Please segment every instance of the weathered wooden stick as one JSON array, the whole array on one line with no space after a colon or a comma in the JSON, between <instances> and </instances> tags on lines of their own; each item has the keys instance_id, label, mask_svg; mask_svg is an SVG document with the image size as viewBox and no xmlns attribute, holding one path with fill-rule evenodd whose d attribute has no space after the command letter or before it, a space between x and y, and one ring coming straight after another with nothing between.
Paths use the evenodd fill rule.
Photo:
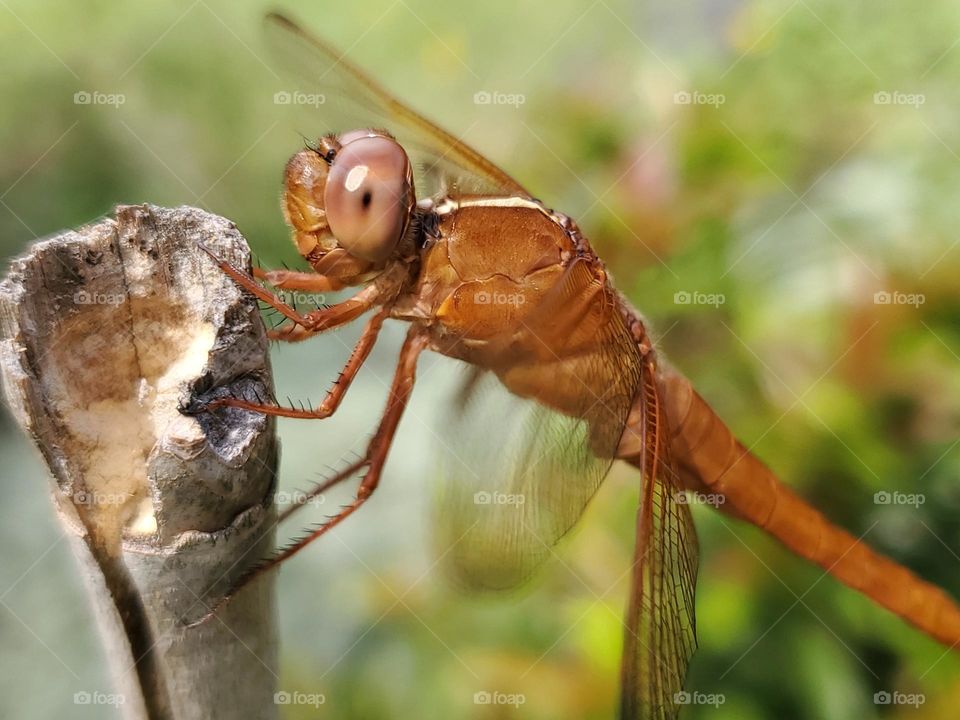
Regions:
<instances>
[{"instance_id":1,"label":"weathered wooden stick","mask_svg":"<svg viewBox=\"0 0 960 720\"><path fill-rule=\"evenodd\" d=\"M249 248L231 222L193 208L166 209L152 206L120 206L110 218L35 244L27 255L15 261L0 288L0 373L13 415L38 446L52 474L54 505L72 542L90 593L117 687L114 699L129 720L200 720L275 717L276 643L272 576L248 588L210 622L190 630L183 624L200 616L249 565L271 553L275 526L274 492L278 447L271 419L241 411L191 417L179 412L186 405L221 394L273 398L266 337L255 300L241 292L195 245L199 240L238 267L250 266Z\"/></svg>"}]
</instances>

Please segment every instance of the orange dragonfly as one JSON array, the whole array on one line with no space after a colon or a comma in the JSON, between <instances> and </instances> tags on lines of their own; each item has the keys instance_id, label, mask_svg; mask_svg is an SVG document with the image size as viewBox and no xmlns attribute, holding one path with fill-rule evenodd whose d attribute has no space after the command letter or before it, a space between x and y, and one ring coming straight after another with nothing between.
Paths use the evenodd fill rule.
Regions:
<instances>
[{"instance_id":1,"label":"orange dragonfly","mask_svg":"<svg viewBox=\"0 0 960 720\"><path fill-rule=\"evenodd\" d=\"M364 470L355 499L304 538L247 572L217 608L256 575L281 563L357 511L375 492L401 416L414 388L418 356L427 349L468 364L450 424L438 534L460 579L477 588L507 588L525 580L581 515L615 459L624 460L641 471L642 485L622 662L620 718L676 718L686 670L695 646L694 594L699 550L685 491L722 494L722 511L761 527L795 552L948 646L960 644L960 609L952 598L835 525L781 483L733 434L684 378L659 358L643 318L613 286L603 264L572 219L542 203L500 168L399 101L328 45L280 15L269 15L268 36L280 60L337 103L356 129L327 135L295 154L286 165L283 209L297 248L313 271L255 271L252 276L217 259L221 269L287 320L268 334L275 340L298 342L373 312L340 378L316 409L297 409L227 397L210 400L202 408L232 407L278 416L320 419L332 416L374 345L385 319L410 323L380 424L361 459L310 492L304 501ZM261 283L283 290L325 292L361 285L352 298L303 314ZM514 502L483 502L490 497Z\"/></svg>"}]
</instances>

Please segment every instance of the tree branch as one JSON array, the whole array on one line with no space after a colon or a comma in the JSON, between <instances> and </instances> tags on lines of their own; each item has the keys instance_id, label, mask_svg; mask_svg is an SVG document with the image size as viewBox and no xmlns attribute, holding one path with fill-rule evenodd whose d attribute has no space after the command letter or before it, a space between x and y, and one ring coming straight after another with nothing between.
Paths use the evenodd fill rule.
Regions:
<instances>
[{"instance_id":1,"label":"tree branch","mask_svg":"<svg viewBox=\"0 0 960 720\"><path fill-rule=\"evenodd\" d=\"M199 240L238 267L249 267L249 249L231 222L193 208L167 209L146 205L117 207L116 216L35 244L27 255L13 262L8 276L0 285L0 374L12 414L38 446L53 476L52 495L57 513L73 543L92 601L117 687L115 701L128 719L275 718L276 644L272 575L246 589L213 620L192 630L182 624L201 615L248 566L271 553L275 520L273 498L278 450L272 419L233 409L189 418L179 408L220 395L273 397L266 338L256 302L225 277L195 245Z\"/></svg>"}]
</instances>

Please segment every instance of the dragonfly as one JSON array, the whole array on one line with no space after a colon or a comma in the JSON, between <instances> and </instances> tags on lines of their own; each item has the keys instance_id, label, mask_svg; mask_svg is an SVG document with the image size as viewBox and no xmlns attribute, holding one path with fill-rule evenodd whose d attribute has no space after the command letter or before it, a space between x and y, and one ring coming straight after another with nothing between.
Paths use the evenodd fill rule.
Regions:
<instances>
[{"instance_id":1,"label":"dragonfly","mask_svg":"<svg viewBox=\"0 0 960 720\"><path fill-rule=\"evenodd\" d=\"M285 166L282 207L296 247L311 270L242 270L210 254L224 273L284 318L268 335L276 341L299 342L371 314L338 380L317 407L291 407L225 396L207 402L204 411L232 408L290 418L323 419L333 416L389 318L409 324L381 420L360 458L318 486L280 516L285 520L313 497L360 473L356 496L326 522L245 573L211 613L251 580L285 561L355 513L374 496L399 424L415 386L418 359L425 350L458 360L467 367L451 399L436 534L456 576L474 588L505 589L525 581L578 520L615 460L637 468L641 482L629 598L625 614L619 715L623 720L676 718L688 664L696 646L694 595L699 553L686 492L722 495L721 512L758 526L795 552L949 647L960 643L960 608L949 595L834 524L795 493L744 446L685 378L658 355L647 321L614 286L607 269L573 219L543 203L496 164L400 101L331 46L279 14L266 18L267 41L282 64L329 100L335 100L346 125L297 151ZM358 288L348 299L305 313L285 301L283 291L327 292Z\"/></svg>"}]
</instances>

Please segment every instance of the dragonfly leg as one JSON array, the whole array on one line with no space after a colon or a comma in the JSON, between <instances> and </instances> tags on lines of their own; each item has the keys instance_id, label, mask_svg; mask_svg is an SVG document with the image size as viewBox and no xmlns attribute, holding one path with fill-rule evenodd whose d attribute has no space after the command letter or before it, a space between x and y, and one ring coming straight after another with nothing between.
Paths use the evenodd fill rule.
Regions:
<instances>
[{"instance_id":1,"label":"dragonfly leg","mask_svg":"<svg viewBox=\"0 0 960 720\"><path fill-rule=\"evenodd\" d=\"M290 517L298 510L303 507L314 498L322 494L334 486L348 479L358 470L366 465L367 461L365 456L354 461L345 468L329 478L318 484L309 491L297 498L296 502L279 514L278 523L282 523Z\"/></svg>"},{"instance_id":2,"label":"dragonfly leg","mask_svg":"<svg viewBox=\"0 0 960 720\"><path fill-rule=\"evenodd\" d=\"M345 284L339 279L332 276L319 274L315 272L304 272L288 270L265 270L261 268L254 268L253 275L256 279L267 282L280 289L287 290L297 290L307 292L330 292L342 289Z\"/></svg>"},{"instance_id":3,"label":"dragonfly leg","mask_svg":"<svg viewBox=\"0 0 960 720\"><path fill-rule=\"evenodd\" d=\"M359 316L377 302L381 295L381 288L376 283L368 286L349 299L330 307L314 311L304 315L277 295L262 287L255 278L218 257L214 252L200 242L199 247L210 256L221 270L234 280L237 284L296 324L315 332L321 332L349 322Z\"/></svg>"},{"instance_id":4,"label":"dragonfly leg","mask_svg":"<svg viewBox=\"0 0 960 720\"><path fill-rule=\"evenodd\" d=\"M285 325L281 327L272 328L267 330L267 335L268 339L273 341L293 343L300 342L308 339L314 337L317 333L307 330L301 326L297 325Z\"/></svg>"},{"instance_id":5,"label":"dragonfly leg","mask_svg":"<svg viewBox=\"0 0 960 720\"><path fill-rule=\"evenodd\" d=\"M345 366L322 402L314 409L301 409L268 404L250 402L239 398L229 397L215 399L204 405L204 410L211 410L220 407L234 407L268 415L304 419L325 419L334 414L362 365L367 359L377 339L383 323L389 313L389 307L384 307L371 317Z\"/></svg>"},{"instance_id":6,"label":"dragonfly leg","mask_svg":"<svg viewBox=\"0 0 960 720\"><path fill-rule=\"evenodd\" d=\"M356 497L352 502L342 507L338 513L303 537L265 561L254 566L243 575L229 591L220 598L204 616L190 623L190 627L199 625L212 617L244 587L261 575L279 565L300 551L310 543L329 531L355 512L367 501L376 489L399 423L412 391L415 381L417 359L429 340L418 327L412 327L409 332L402 348L385 410L377 430L369 443L363 458L355 464L354 469L365 466L369 469L360 484ZM341 473L330 480L338 483L347 476Z\"/></svg>"}]
</instances>

